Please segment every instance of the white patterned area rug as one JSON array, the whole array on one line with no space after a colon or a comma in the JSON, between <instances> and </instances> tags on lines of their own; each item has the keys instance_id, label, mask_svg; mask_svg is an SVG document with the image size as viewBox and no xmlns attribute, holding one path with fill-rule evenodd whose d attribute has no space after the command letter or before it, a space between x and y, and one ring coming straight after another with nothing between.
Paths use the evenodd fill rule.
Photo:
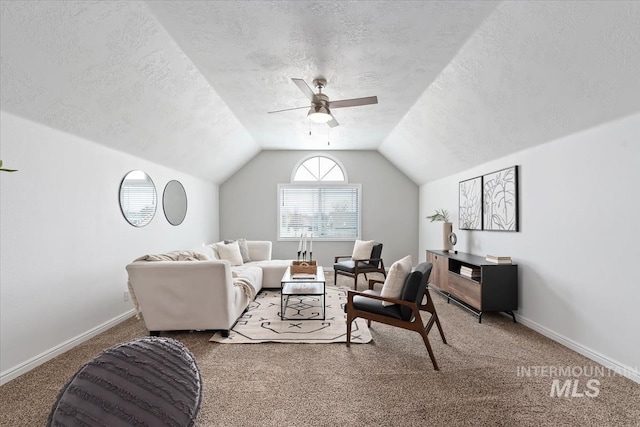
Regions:
<instances>
[{"instance_id":1,"label":"white patterned area rug","mask_svg":"<svg viewBox=\"0 0 640 427\"><path fill-rule=\"evenodd\" d=\"M286 318L295 320L280 320L281 305L280 290L262 290L234 326L227 337L223 337L219 331L209 340L214 342L236 344L273 342L286 343L346 343L346 315L343 308L346 303L346 290L333 287L326 287L326 307L325 320L322 320L321 303L321 298L317 296L290 296L285 314ZM372 337L365 320L359 318L353 321L351 343L367 343L371 341Z\"/></svg>"}]
</instances>

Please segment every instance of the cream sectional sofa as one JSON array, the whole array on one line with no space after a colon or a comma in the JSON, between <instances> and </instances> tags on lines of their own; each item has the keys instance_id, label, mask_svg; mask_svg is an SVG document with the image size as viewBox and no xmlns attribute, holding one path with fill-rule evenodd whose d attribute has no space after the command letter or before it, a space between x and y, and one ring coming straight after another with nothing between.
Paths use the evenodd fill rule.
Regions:
<instances>
[{"instance_id":1,"label":"cream sectional sofa","mask_svg":"<svg viewBox=\"0 0 640 427\"><path fill-rule=\"evenodd\" d=\"M205 260L183 261L134 261L126 266L133 297L139 308L147 328L153 336L161 331L180 330L220 330L226 336L232 327L258 292L263 288L280 288L280 281L291 260L271 260L272 241L246 241L250 262L234 265L226 260L219 259L215 244L198 248L193 251L206 255ZM246 285L251 284L252 291Z\"/></svg>"}]
</instances>

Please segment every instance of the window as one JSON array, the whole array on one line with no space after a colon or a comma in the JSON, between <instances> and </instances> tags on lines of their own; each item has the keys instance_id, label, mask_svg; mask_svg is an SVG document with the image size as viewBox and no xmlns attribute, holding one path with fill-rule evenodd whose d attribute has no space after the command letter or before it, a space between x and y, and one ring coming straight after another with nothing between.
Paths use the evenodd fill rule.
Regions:
<instances>
[{"instance_id":1,"label":"window","mask_svg":"<svg viewBox=\"0 0 640 427\"><path fill-rule=\"evenodd\" d=\"M313 156L300 162L294 170L292 176L292 184L278 184L278 240L298 240L301 234L313 235L314 240L353 240L360 237L361 184L347 184L344 169L334 160L325 156Z\"/></svg>"},{"instance_id":2,"label":"window","mask_svg":"<svg viewBox=\"0 0 640 427\"><path fill-rule=\"evenodd\" d=\"M327 157L321 156L314 156L302 162L296 169L292 181L295 182L307 181L336 182L347 182L342 168L337 163L337 162Z\"/></svg>"}]
</instances>

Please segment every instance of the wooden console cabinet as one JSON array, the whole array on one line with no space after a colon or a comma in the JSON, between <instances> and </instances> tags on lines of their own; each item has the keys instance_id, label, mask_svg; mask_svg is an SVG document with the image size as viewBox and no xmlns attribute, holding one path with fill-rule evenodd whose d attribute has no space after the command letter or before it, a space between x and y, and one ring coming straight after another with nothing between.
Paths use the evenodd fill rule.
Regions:
<instances>
[{"instance_id":1,"label":"wooden console cabinet","mask_svg":"<svg viewBox=\"0 0 640 427\"><path fill-rule=\"evenodd\" d=\"M482 257L466 253L457 253L438 250L427 250L427 261L432 263L433 267L430 279L430 287L447 298L447 302L452 301L478 316L480 324L483 312L503 311L511 315L516 322L513 310L517 310L518 304L518 277L516 264L495 264L487 261ZM470 278L459 274L462 266L479 270L480 274L477 278Z\"/></svg>"}]
</instances>

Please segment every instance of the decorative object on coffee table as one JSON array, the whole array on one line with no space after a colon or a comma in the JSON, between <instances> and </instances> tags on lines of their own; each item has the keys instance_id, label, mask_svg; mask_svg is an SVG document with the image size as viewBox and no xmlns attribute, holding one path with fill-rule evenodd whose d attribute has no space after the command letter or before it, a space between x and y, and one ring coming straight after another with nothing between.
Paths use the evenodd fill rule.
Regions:
<instances>
[{"instance_id":1,"label":"decorative object on coffee table","mask_svg":"<svg viewBox=\"0 0 640 427\"><path fill-rule=\"evenodd\" d=\"M313 244L313 233L310 234L308 240L306 233L301 233L297 254L297 261L307 262L312 260ZM309 247L307 251L307 243L309 243ZM307 260L307 252L309 256ZM300 259L302 255L302 260Z\"/></svg>"},{"instance_id":2,"label":"decorative object on coffee table","mask_svg":"<svg viewBox=\"0 0 640 427\"><path fill-rule=\"evenodd\" d=\"M443 209L439 210L436 210L434 214L426 217L430 222L443 221L443 235L442 239L443 243L443 250L447 251L451 249L451 246L449 240L449 235L452 231L452 224L449 219L449 214L447 210Z\"/></svg>"},{"instance_id":3,"label":"decorative object on coffee table","mask_svg":"<svg viewBox=\"0 0 640 427\"><path fill-rule=\"evenodd\" d=\"M318 266L316 261L292 261L290 268L290 274L293 276L297 274L301 274L314 275L317 273Z\"/></svg>"},{"instance_id":4,"label":"decorative object on coffee table","mask_svg":"<svg viewBox=\"0 0 640 427\"><path fill-rule=\"evenodd\" d=\"M297 255L298 259L292 262L289 268L289 273L292 278L295 278L296 276L310 278L315 278L318 269L316 261L312 260L312 251L313 239L312 235L310 236L309 253L309 257L307 261L307 238L306 234L301 234L301 238L299 243ZM302 261L300 258L302 254Z\"/></svg>"}]
</instances>

